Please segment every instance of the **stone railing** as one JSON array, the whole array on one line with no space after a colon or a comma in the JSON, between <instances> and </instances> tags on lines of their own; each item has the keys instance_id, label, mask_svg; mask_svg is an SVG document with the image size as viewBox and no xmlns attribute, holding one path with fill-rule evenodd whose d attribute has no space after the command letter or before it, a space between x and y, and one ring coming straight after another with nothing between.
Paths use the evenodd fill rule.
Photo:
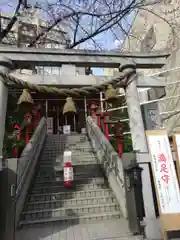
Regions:
<instances>
[{"instance_id":1,"label":"stone railing","mask_svg":"<svg viewBox=\"0 0 180 240\"><path fill-rule=\"evenodd\" d=\"M44 142L46 137L47 130L47 126L46 119L42 118L37 127L32 137L22 153L20 158L17 161L17 184L15 196L16 204L16 217L15 215L16 221L16 227L19 220L20 215L25 201L26 195L32 180L39 156L43 147Z\"/></svg>"},{"instance_id":2,"label":"stone railing","mask_svg":"<svg viewBox=\"0 0 180 240\"><path fill-rule=\"evenodd\" d=\"M87 133L92 145L94 151L96 152L99 163L103 166L104 171L107 178L110 186L114 193L120 206L122 213L124 217L127 217L126 199L125 190L124 173L122 161L117 153L96 124L92 119L91 117L87 117L86 121Z\"/></svg>"}]
</instances>

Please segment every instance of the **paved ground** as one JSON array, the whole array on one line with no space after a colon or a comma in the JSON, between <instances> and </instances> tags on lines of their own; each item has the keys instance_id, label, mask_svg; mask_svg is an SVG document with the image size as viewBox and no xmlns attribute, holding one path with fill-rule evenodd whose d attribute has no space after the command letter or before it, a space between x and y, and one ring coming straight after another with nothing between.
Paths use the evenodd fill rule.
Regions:
<instances>
[{"instance_id":1,"label":"paved ground","mask_svg":"<svg viewBox=\"0 0 180 240\"><path fill-rule=\"evenodd\" d=\"M16 240L142 240L142 236L132 236L128 229L126 220L122 219L118 220L111 220L98 222L90 224L79 224L71 226L60 226L58 223L54 224L38 226L31 228L26 228L21 230L17 232L16 236Z\"/></svg>"}]
</instances>

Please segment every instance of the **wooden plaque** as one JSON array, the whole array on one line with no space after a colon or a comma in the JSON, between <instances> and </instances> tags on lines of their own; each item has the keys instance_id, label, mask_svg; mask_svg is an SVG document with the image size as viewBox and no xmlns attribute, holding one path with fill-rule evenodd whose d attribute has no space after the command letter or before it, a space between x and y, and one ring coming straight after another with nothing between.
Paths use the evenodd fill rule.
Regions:
<instances>
[{"instance_id":1,"label":"wooden plaque","mask_svg":"<svg viewBox=\"0 0 180 240\"><path fill-rule=\"evenodd\" d=\"M151 131L146 131L147 140L150 154L151 154L151 163L157 199L160 216L161 226L164 238L164 240L167 239L167 233L171 231L176 231L180 230L180 191L173 160L172 154L168 137L166 130L153 130Z\"/></svg>"}]
</instances>

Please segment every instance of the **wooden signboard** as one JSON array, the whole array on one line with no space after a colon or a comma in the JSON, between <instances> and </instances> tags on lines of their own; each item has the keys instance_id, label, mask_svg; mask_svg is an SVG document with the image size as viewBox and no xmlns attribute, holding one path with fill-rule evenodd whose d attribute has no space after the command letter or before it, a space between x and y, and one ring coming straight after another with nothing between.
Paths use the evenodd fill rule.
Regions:
<instances>
[{"instance_id":1,"label":"wooden signboard","mask_svg":"<svg viewBox=\"0 0 180 240\"><path fill-rule=\"evenodd\" d=\"M180 182L180 131L178 131L174 134L173 139L173 147L175 151L176 159L176 163L178 176L179 184Z\"/></svg>"},{"instance_id":2,"label":"wooden signboard","mask_svg":"<svg viewBox=\"0 0 180 240\"><path fill-rule=\"evenodd\" d=\"M160 216L161 225L163 233L164 240L168 239L167 238L167 233L171 231L176 231L180 230L180 191L174 164L171 150L166 130L154 130L150 131L146 131L146 134L148 143L149 151L151 155L151 164L153 173L153 177L155 185L156 193L158 204Z\"/></svg>"},{"instance_id":3,"label":"wooden signboard","mask_svg":"<svg viewBox=\"0 0 180 240\"><path fill-rule=\"evenodd\" d=\"M48 117L47 120L47 134L53 134L53 117Z\"/></svg>"}]
</instances>

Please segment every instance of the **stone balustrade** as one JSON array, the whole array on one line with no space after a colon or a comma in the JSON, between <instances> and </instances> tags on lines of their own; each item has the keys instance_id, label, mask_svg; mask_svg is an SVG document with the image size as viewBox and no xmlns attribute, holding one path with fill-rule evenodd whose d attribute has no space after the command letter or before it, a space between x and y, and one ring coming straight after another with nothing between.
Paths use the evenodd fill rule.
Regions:
<instances>
[{"instance_id":1,"label":"stone balustrade","mask_svg":"<svg viewBox=\"0 0 180 240\"><path fill-rule=\"evenodd\" d=\"M113 191L121 208L123 216L127 217L126 199L125 192L124 173L122 161L117 153L114 149L111 144L106 138L94 121L93 121L91 117L87 117L86 121L87 131L90 140L94 151L96 152L99 163L100 164L101 164L104 170L104 172L108 180L109 184Z\"/></svg>"},{"instance_id":2,"label":"stone balustrade","mask_svg":"<svg viewBox=\"0 0 180 240\"><path fill-rule=\"evenodd\" d=\"M16 225L17 225L25 200L27 192L31 183L32 178L35 171L35 170L39 156L43 147L44 142L46 137L47 130L47 126L46 119L42 118L37 127L32 137L22 153L21 157L18 159L17 166L17 186L15 195L16 205Z\"/></svg>"}]
</instances>

